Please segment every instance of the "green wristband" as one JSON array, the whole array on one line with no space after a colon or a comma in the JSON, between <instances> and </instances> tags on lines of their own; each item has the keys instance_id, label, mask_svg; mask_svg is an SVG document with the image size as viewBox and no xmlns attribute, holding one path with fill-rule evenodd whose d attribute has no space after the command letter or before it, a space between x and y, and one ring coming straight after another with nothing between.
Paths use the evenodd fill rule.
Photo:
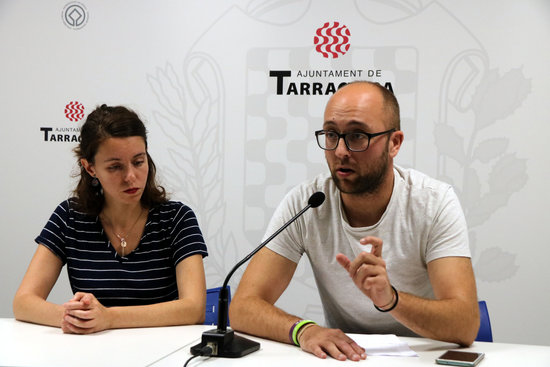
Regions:
<instances>
[{"instance_id":1,"label":"green wristband","mask_svg":"<svg viewBox=\"0 0 550 367\"><path fill-rule=\"evenodd\" d=\"M298 343L297 337L299 330L304 326L308 324L316 324L314 321L310 320L301 320L293 327L292 336L292 340L296 346L300 346L299 341Z\"/></svg>"}]
</instances>

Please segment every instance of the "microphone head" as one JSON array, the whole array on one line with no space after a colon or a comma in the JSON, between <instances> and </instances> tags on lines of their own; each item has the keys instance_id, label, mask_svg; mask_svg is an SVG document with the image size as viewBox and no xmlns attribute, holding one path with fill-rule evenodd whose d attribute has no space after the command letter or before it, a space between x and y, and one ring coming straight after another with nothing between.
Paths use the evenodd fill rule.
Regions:
<instances>
[{"instance_id":1,"label":"microphone head","mask_svg":"<svg viewBox=\"0 0 550 367\"><path fill-rule=\"evenodd\" d=\"M311 195L308 201L308 204L311 206L309 207L315 208L319 206L324 202L325 198L325 194L322 192L315 192L315 193Z\"/></svg>"}]
</instances>

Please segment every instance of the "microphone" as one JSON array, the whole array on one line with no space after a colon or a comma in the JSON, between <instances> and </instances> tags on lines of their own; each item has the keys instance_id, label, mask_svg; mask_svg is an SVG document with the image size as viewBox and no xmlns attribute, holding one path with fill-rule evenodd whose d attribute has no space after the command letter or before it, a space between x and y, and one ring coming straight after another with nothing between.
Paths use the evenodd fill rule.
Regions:
<instances>
[{"instance_id":1,"label":"microphone","mask_svg":"<svg viewBox=\"0 0 550 367\"><path fill-rule=\"evenodd\" d=\"M229 280L235 271L268 243L297 219L306 211L310 208L315 208L321 205L325 199L325 194L322 192L316 192L309 197L308 205L299 212L249 254L242 260L236 264L228 274L220 290L218 302L218 321L217 328L203 332L200 343L191 347L190 351L193 356L204 354L203 347L209 347L213 350L211 356L217 357L234 358L239 358L260 349L260 344L254 341L234 334L233 329L227 330L228 310L228 291L227 287Z\"/></svg>"}]
</instances>

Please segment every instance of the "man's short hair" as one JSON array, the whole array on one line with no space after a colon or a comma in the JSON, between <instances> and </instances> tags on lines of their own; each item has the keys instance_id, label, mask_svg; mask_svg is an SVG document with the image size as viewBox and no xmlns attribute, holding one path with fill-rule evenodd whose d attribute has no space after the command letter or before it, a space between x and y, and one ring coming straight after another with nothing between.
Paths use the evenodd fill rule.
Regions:
<instances>
[{"instance_id":1,"label":"man's short hair","mask_svg":"<svg viewBox=\"0 0 550 367\"><path fill-rule=\"evenodd\" d=\"M400 110L398 102L394 94L389 90L377 82L368 81L364 80L359 80L351 82L346 85L358 84L362 84L371 85L375 87L379 90L382 95L384 103L384 110L388 116L386 123L388 129L393 128L400 131Z\"/></svg>"}]
</instances>

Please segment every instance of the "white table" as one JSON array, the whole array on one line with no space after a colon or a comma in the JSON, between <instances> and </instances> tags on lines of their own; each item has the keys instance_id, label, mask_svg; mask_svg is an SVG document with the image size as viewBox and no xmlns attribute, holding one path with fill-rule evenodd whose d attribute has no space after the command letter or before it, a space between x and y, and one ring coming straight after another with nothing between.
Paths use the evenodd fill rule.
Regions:
<instances>
[{"instance_id":1,"label":"white table","mask_svg":"<svg viewBox=\"0 0 550 367\"><path fill-rule=\"evenodd\" d=\"M127 366L182 367L185 361L190 357L189 348L200 341L202 332L213 327L200 325L156 328L146 328L110 330L90 335L79 335L63 334L60 329L15 321L14 319L0 319L0 366L33 366L78 367ZM248 336L246 336L261 343L260 350L240 359L212 358L207 359L202 357L194 359L188 366L259 366L263 367L278 366L334 366L353 365L390 367L395 366L435 366L435 358L448 349L456 349L457 345L420 338L399 338L408 343L411 348L418 353L419 357L393 357L369 356L364 362L341 362L330 358L322 360L291 345ZM550 346L542 346L496 343L487 343L475 342L468 350L485 352L486 356L479 366L484 367L501 366L520 367L550 367Z\"/></svg>"},{"instance_id":2,"label":"white table","mask_svg":"<svg viewBox=\"0 0 550 367\"><path fill-rule=\"evenodd\" d=\"M458 345L421 338L399 337L399 339L406 342L420 356L414 357L368 356L366 360L358 362L347 361L343 362L329 358L322 360L291 345L243 335L261 343L260 350L238 359L210 358L199 357L190 362L189 367L240 366L261 367L322 366L356 366L375 367L440 366L435 363L435 359L448 349L460 349L470 351L485 352L485 359L477 366L482 367L550 367L550 346L543 346L497 343L475 342L470 348L459 348ZM181 367L190 356L189 347L200 341L198 339L189 345L155 363L154 367Z\"/></svg>"},{"instance_id":3,"label":"white table","mask_svg":"<svg viewBox=\"0 0 550 367\"><path fill-rule=\"evenodd\" d=\"M38 325L22 322L7 318L0 318L0 366L83 367L97 367L108 366L125 367L148 366L175 351L183 345L189 344L200 336L205 327L201 325L169 327L109 330L89 335L64 334L59 328Z\"/></svg>"}]
</instances>

